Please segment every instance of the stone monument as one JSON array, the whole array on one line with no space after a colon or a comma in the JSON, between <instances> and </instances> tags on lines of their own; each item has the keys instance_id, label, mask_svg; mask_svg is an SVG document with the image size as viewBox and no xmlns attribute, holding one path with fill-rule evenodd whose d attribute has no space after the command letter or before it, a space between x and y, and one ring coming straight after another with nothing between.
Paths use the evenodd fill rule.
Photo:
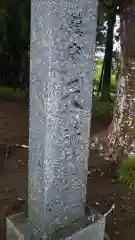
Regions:
<instances>
[{"instance_id":1,"label":"stone monument","mask_svg":"<svg viewBox=\"0 0 135 240\"><path fill-rule=\"evenodd\" d=\"M31 17L31 38L30 61L30 104L29 135L29 181L28 218L27 221L23 213L17 214L12 216L7 219L7 239L65 239L80 239L103 240L105 221L104 217L88 207L86 207L86 191L88 166L87 161L89 152L90 120L91 114L93 79L94 51L96 36L97 8L97 0L32 0Z\"/></svg>"}]
</instances>

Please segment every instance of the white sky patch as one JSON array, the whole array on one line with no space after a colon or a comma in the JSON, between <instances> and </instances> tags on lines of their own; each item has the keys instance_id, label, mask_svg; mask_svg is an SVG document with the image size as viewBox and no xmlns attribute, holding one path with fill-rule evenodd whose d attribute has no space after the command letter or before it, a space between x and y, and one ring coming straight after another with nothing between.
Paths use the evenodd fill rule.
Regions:
<instances>
[{"instance_id":1,"label":"white sky patch","mask_svg":"<svg viewBox=\"0 0 135 240\"><path fill-rule=\"evenodd\" d=\"M120 27L120 20L119 16L116 16L116 21L114 29L114 35L118 35L118 34L117 30L118 31ZM121 40L117 41L114 39L113 51L114 50L116 50L120 52L120 41Z\"/></svg>"},{"instance_id":2,"label":"white sky patch","mask_svg":"<svg viewBox=\"0 0 135 240\"><path fill-rule=\"evenodd\" d=\"M119 16L116 16L116 22L114 28L114 35L118 35L118 34L117 30L118 31L120 27L120 20ZM113 51L116 51L116 49L119 53L120 51L120 40L116 41L114 37ZM96 53L96 57L103 58L104 56L104 52L100 52L100 51ZM106 26L106 21L105 24Z\"/></svg>"}]
</instances>

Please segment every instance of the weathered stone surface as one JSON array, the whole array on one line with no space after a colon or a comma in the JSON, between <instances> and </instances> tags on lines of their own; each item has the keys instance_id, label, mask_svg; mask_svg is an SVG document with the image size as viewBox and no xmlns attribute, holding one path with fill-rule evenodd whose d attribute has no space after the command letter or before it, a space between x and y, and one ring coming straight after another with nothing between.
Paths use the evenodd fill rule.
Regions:
<instances>
[{"instance_id":1,"label":"weathered stone surface","mask_svg":"<svg viewBox=\"0 0 135 240\"><path fill-rule=\"evenodd\" d=\"M26 232L31 232L30 227L30 225L29 225L27 220L24 214L25 213L18 213L20 214L16 214L7 218L6 221L6 228L7 226L6 233L6 239L9 240L23 240L25 235L28 233Z\"/></svg>"},{"instance_id":2,"label":"weathered stone surface","mask_svg":"<svg viewBox=\"0 0 135 240\"><path fill-rule=\"evenodd\" d=\"M33 226L27 219L23 213L13 215L13 216L7 218L7 240L41 240L39 239L46 240L83 240L81 239L90 240L103 240L104 238L105 221L105 217L103 215L99 214L92 209L89 209L89 213L86 215L84 215L80 218L66 226L64 226L57 231L50 234L49 235L45 233L43 235L35 228Z\"/></svg>"},{"instance_id":3,"label":"weathered stone surface","mask_svg":"<svg viewBox=\"0 0 135 240\"><path fill-rule=\"evenodd\" d=\"M59 225L69 223L84 214L84 206L86 199L87 164L89 141L89 132L91 112L92 87L93 81L93 60L96 31L96 25L97 3L95 0L80 0L70 1L60 0L45 0L32 0L31 25L31 49L30 56L31 60L30 93L30 143L29 166L29 220L42 231L46 230L46 232L54 231Z\"/></svg>"},{"instance_id":4,"label":"weathered stone surface","mask_svg":"<svg viewBox=\"0 0 135 240\"><path fill-rule=\"evenodd\" d=\"M87 239L94 240L103 240L105 221L105 217L98 214L95 211L89 210L86 215L86 210L85 206L88 164L87 164L90 130L89 132L91 115L94 56L94 49L96 34L96 26L97 2L94 0L50 0L32 0L31 22L30 77L30 106L29 135L30 139L29 144L29 194L28 221L23 214L17 214L7 218L7 240L17 240L21 239L30 240L37 240L41 239L48 240L71 240Z\"/></svg>"}]
</instances>

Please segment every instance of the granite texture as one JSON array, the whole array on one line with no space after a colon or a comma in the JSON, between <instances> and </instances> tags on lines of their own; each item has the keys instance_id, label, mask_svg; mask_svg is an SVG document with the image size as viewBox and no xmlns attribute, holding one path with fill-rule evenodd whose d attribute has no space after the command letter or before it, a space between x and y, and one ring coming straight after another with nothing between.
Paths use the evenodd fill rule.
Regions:
<instances>
[{"instance_id":1,"label":"granite texture","mask_svg":"<svg viewBox=\"0 0 135 240\"><path fill-rule=\"evenodd\" d=\"M96 30L97 0L58 0L38 0L32 0L31 19L31 37L30 60L30 98L29 141L29 215L29 220L42 232L46 231L47 233L55 231L61 225L69 223L78 217L84 215L84 207L86 199L87 167L87 163L90 131L89 133L90 123L92 99L92 94L94 58L94 53L96 34Z\"/></svg>"},{"instance_id":2,"label":"granite texture","mask_svg":"<svg viewBox=\"0 0 135 240\"><path fill-rule=\"evenodd\" d=\"M105 222L105 216L97 213L97 212L92 209L89 208L89 213L85 215L83 215L79 218L72 222L68 225L64 226L55 232L48 234L46 233L42 234L35 228L33 226L28 220L23 213L13 215L13 216L7 218L7 235L6 240L83 240L81 239L90 240L103 240L104 238Z\"/></svg>"},{"instance_id":3,"label":"granite texture","mask_svg":"<svg viewBox=\"0 0 135 240\"><path fill-rule=\"evenodd\" d=\"M24 240L25 234L26 236L28 232L31 232L30 225L29 225L27 220L24 214L25 213L18 213L20 214L16 214L9 217L7 217L6 222L6 240Z\"/></svg>"}]
</instances>

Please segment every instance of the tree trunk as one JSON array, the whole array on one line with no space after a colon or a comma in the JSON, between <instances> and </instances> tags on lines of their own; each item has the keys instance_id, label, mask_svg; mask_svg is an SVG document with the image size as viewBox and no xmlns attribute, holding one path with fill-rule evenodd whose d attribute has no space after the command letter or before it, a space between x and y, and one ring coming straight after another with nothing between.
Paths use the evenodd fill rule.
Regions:
<instances>
[{"instance_id":1,"label":"tree trunk","mask_svg":"<svg viewBox=\"0 0 135 240\"><path fill-rule=\"evenodd\" d=\"M117 156L124 152L128 153L135 153L135 0L133 0L132 3L123 4L122 2L120 18L122 19L120 24L121 29L120 33L121 43L121 61L122 59L120 76L118 84L116 103L112 124L109 130L108 139L108 145L109 153L113 158L113 160L116 160Z\"/></svg>"},{"instance_id":2,"label":"tree trunk","mask_svg":"<svg viewBox=\"0 0 135 240\"><path fill-rule=\"evenodd\" d=\"M97 95L98 97L101 91L102 83L104 71L105 60L105 56L104 55L103 65L102 66L102 70L100 78L99 86L98 87Z\"/></svg>"},{"instance_id":3,"label":"tree trunk","mask_svg":"<svg viewBox=\"0 0 135 240\"><path fill-rule=\"evenodd\" d=\"M116 19L116 8L115 6L110 14L108 21L108 25L107 38L105 54L104 65L104 72L102 84L102 94L101 99L102 101L106 101L110 100L110 94L111 76L112 60L113 42L113 35L114 27Z\"/></svg>"}]
</instances>

